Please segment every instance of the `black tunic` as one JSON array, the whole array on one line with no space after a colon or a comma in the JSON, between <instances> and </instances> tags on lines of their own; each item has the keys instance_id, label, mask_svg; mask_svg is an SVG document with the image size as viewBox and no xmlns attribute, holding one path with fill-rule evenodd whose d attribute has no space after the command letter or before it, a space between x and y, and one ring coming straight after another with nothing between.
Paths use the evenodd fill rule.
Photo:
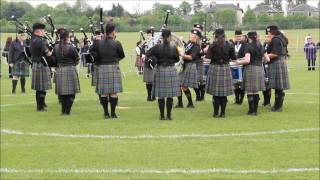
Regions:
<instances>
[{"instance_id":1,"label":"black tunic","mask_svg":"<svg viewBox=\"0 0 320 180\"><path fill-rule=\"evenodd\" d=\"M157 45L153 48L151 49L147 52L147 56L155 56L157 60L156 60L155 64L156 64L159 66L172 66L177 62L179 61L179 53L177 47L172 45L168 45L160 44L162 45Z\"/></svg>"},{"instance_id":2,"label":"black tunic","mask_svg":"<svg viewBox=\"0 0 320 180\"><path fill-rule=\"evenodd\" d=\"M237 59L233 45L226 41L223 46L224 47L219 47L217 43L215 41L209 48L206 57L207 59L211 59L211 64L221 65L225 64L229 64L231 58L233 60Z\"/></svg>"},{"instance_id":3,"label":"black tunic","mask_svg":"<svg viewBox=\"0 0 320 180\"><path fill-rule=\"evenodd\" d=\"M123 48L120 42L113 39L109 37L108 37L98 41L94 41L94 42L91 49L90 47L90 52L93 56L97 65L114 65L119 64L119 61L125 57L125 55L123 49Z\"/></svg>"},{"instance_id":4,"label":"black tunic","mask_svg":"<svg viewBox=\"0 0 320 180\"><path fill-rule=\"evenodd\" d=\"M62 49L60 48L60 44L56 44L53 51L53 56L55 60L56 61L58 66L74 66L78 64L79 60L79 56L76 48L71 44L64 44Z\"/></svg>"},{"instance_id":5,"label":"black tunic","mask_svg":"<svg viewBox=\"0 0 320 180\"><path fill-rule=\"evenodd\" d=\"M48 45L47 41L43 38L39 36L34 35L31 40L30 47L31 56L31 60L34 62L41 62L43 63L42 57L45 57L48 52L49 52Z\"/></svg>"}]
</instances>

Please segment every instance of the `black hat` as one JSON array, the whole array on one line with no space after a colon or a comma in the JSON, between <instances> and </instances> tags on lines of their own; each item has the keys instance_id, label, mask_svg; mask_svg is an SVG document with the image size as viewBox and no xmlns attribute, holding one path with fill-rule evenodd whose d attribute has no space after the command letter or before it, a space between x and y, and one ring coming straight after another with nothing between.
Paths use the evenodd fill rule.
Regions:
<instances>
[{"instance_id":1,"label":"black hat","mask_svg":"<svg viewBox=\"0 0 320 180\"><path fill-rule=\"evenodd\" d=\"M115 31L115 26L112 24L107 24L105 30L106 28L106 34L108 35L114 31Z\"/></svg>"},{"instance_id":2,"label":"black hat","mask_svg":"<svg viewBox=\"0 0 320 180\"><path fill-rule=\"evenodd\" d=\"M214 33L216 37L220 36L225 35L225 32L223 28L218 28L220 29L216 29Z\"/></svg>"},{"instance_id":3,"label":"black hat","mask_svg":"<svg viewBox=\"0 0 320 180\"><path fill-rule=\"evenodd\" d=\"M194 30L191 30L191 33L196 35L200 37L202 37L202 35L200 31L196 29L192 29Z\"/></svg>"},{"instance_id":4,"label":"black hat","mask_svg":"<svg viewBox=\"0 0 320 180\"><path fill-rule=\"evenodd\" d=\"M203 26L201 24L197 23L195 23L194 26L194 28L200 28L198 29L203 30Z\"/></svg>"},{"instance_id":5,"label":"black hat","mask_svg":"<svg viewBox=\"0 0 320 180\"><path fill-rule=\"evenodd\" d=\"M102 33L98 30L95 30L94 33L94 35L100 35Z\"/></svg>"},{"instance_id":6,"label":"black hat","mask_svg":"<svg viewBox=\"0 0 320 180\"><path fill-rule=\"evenodd\" d=\"M154 32L154 30L152 26L151 28L147 29L146 32L148 34L150 34Z\"/></svg>"},{"instance_id":7,"label":"black hat","mask_svg":"<svg viewBox=\"0 0 320 180\"><path fill-rule=\"evenodd\" d=\"M21 34L26 33L24 31L20 30L19 29L18 34Z\"/></svg>"},{"instance_id":8,"label":"black hat","mask_svg":"<svg viewBox=\"0 0 320 180\"><path fill-rule=\"evenodd\" d=\"M168 29L163 29L162 31L162 35L161 33L162 37L166 38L170 36L171 35L171 31Z\"/></svg>"},{"instance_id":9,"label":"black hat","mask_svg":"<svg viewBox=\"0 0 320 180\"><path fill-rule=\"evenodd\" d=\"M242 30L238 29L239 30L235 30L235 35L242 35Z\"/></svg>"},{"instance_id":10,"label":"black hat","mask_svg":"<svg viewBox=\"0 0 320 180\"><path fill-rule=\"evenodd\" d=\"M44 24L40 23L37 23L33 24L33 31L39 29L45 29L46 26Z\"/></svg>"},{"instance_id":11,"label":"black hat","mask_svg":"<svg viewBox=\"0 0 320 180\"><path fill-rule=\"evenodd\" d=\"M248 32L247 35L249 38L252 37L256 37L257 36L257 32L255 31L250 31L252 32Z\"/></svg>"},{"instance_id":12,"label":"black hat","mask_svg":"<svg viewBox=\"0 0 320 180\"><path fill-rule=\"evenodd\" d=\"M279 30L277 26L275 25L270 25L272 26L268 26L266 29L266 34L268 34L268 32L274 32Z\"/></svg>"}]
</instances>

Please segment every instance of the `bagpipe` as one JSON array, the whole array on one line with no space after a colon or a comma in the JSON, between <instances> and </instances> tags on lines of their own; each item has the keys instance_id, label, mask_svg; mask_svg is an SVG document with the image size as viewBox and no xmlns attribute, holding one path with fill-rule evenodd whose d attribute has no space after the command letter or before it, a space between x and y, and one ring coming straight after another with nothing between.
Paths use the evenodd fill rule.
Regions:
<instances>
[{"instance_id":1,"label":"bagpipe","mask_svg":"<svg viewBox=\"0 0 320 180\"><path fill-rule=\"evenodd\" d=\"M205 17L203 23L203 30L204 34L202 38L201 47L202 50L205 48L209 45L210 45L210 40L207 36L207 32L208 34L211 30L211 29L210 27L208 33L207 30L207 14L205 14Z\"/></svg>"},{"instance_id":2,"label":"bagpipe","mask_svg":"<svg viewBox=\"0 0 320 180\"><path fill-rule=\"evenodd\" d=\"M147 52L156 45L160 44L163 42L162 37L162 30L167 28L168 26L169 15L171 14L171 11L169 10L166 11L166 16L164 22L164 23L161 27L159 32L155 32L153 27L151 27L151 38L150 38L146 40L145 39L143 35L143 31L140 31L140 37L143 37L144 41L145 40L144 44L145 52ZM183 42L178 35L177 35L173 33L171 35L171 44L177 46L179 52L182 51L184 51L184 46ZM152 56L148 57L146 57L146 64L149 68L153 69L156 63L156 58Z\"/></svg>"},{"instance_id":3,"label":"bagpipe","mask_svg":"<svg viewBox=\"0 0 320 180\"><path fill-rule=\"evenodd\" d=\"M17 36L18 30L25 32L27 34L26 45L22 48L24 48L24 54L25 58L30 65L32 65L32 61L29 59L31 58L30 45L32 35L32 31L27 21L26 21L23 23L16 18L15 16L11 16L11 19L15 22L16 30L16 39L17 41Z\"/></svg>"},{"instance_id":4,"label":"bagpipe","mask_svg":"<svg viewBox=\"0 0 320 180\"><path fill-rule=\"evenodd\" d=\"M41 18L42 22L44 20L50 27L50 34L46 32L43 37L46 41L47 39L47 45L49 50L52 51L55 45L60 43L60 36L58 31L55 26L53 22L53 20L50 14L47 15ZM42 61L43 59L44 64L50 67L55 67L57 66L56 62L53 58L52 56L42 56Z\"/></svg>"},{"instance_id":5,"label":"bagpipe","mask_svg":"<svg viewBox=\"0 0 320 180\"><path fill-rule=\"evenodd\" d=\"M89 17L89 24L85 27L87 28L80 28L80 30L83 34L84 36L83 41L84 39L84 46L87 48L83 48L85 51L81 53L84 57L85 63L94 63L95 61L98 57L94 56L90 53L90 48L91 44L89 42L87 34L85 32L89 30L90 30L92 34L91 38L94 42L95 31L98 29L96 24L93 21L91 17ZM104 32L103 10L103 8L100 8L99 16L99 23L101 32L104 36L105 33Z\"/></svg>"}]
</instances>

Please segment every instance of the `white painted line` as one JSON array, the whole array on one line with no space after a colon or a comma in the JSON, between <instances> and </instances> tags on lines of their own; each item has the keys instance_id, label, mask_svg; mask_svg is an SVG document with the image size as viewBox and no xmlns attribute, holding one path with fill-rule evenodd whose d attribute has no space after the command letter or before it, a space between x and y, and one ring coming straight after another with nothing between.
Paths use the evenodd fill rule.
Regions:
<instances>
[{"instance_id":1,"label":"white painted line","mask_svg":"<svg viewBox=\"0 0 320 180\"><path fill-rule=\"evenodd\" d=\"M208 138L231 137L252 136L263 135L267 135L284 134L291 133L306 132L310 132L319 131L320 129L320 128L306 128L302 129L295 129L281 130L269 131L247 132L232 133L214 134L184 134L162 135L152 135L148 134L138 135L116 135L82 134L73 134L51 133L45 133L29 132L25 132L13 130L7 130L5 129L1 130L1 134L15 135L32 136L52 137L75 138L79 138L102 139L172 139L195 138Z\"/></svg>"},{"instance_id":2,"label":"white painted line","mask_svg":"<svg viewBox=\"0 0 320 180\"><path fill-rule=\"evenodd\" d=\"M240 170L220 168L202 169L168 169L164 170L158 169L111 169L83 168L77 169L73 168L45 169L23 169L5 168L1 168L0 171L2 173L39 173L68 174L73 173L80 174L84 173L91 174L101 174L99 173L114 174L128 173L137 174L214 174L218 173L229 174L272 174L287 173L310 172L319 172L320 170L317 166L316 168L296 168L282 169L260 170L255 169L247 170Z\"/></svg>"}]
</instances>

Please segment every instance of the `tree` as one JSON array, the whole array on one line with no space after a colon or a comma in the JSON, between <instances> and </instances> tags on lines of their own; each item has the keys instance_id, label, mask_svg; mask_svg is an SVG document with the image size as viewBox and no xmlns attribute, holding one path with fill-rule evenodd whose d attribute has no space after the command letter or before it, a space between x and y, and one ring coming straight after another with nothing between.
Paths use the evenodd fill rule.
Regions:
<instances>
[{"instance_id":1,"label":"tree","mask_svg":"<svg viewBox=\"0 0 320 180\"><path fill-rule=\"evenodd\" d=\"M203 5L201 1L202 0L194 0L192 5L193 7L194 12L195 14L199 12L201 9Z\"/></svg>"},{"instance_id":2,"label":"tree","mask_svg":"<svg viewBox=\"0 0 320 180\"><path fill-rule=\"evenodd\" d=\"M124 12L124 8L118 3L117 5L113 4L112 3L112 8L108 13L109 16L116 17L122 17Z\"/></svg>"},{"instance_id":3,"label":"tree","mask_svg":"<svg viewBox=\"0 0 320 180\"><path fill-rule=\"evenodd\" d=\"M189 2L183 1L179 6L179 8L178 8L181 15L188 15L191 11L192 9L191 4L187 3Z\"/></svg>"},{"instance_id":4,"label":"tree","mask_svg":"<svg viewBox=\"0 0 320 180\"><path fill-rule=\"evenodd\" d=\"M230 27L235 25L236 23L237 25L236 11L231 9L227 9L223 10L218 10L216 14L215 13L215 18L217 22L218 23L224 27L229 29L234 27Z\"/></svg>"},{"instance_id":5,"label":"tree","mask_svg":"<svg viewBox=\"0 0 320 180\"><path fill-rule=\"evenodd\" d=\"M250 27L256 26L256 20L257 22L256 17L256 16L253 10L247 10L247 12L245 13L243 21L244 21L244 25Z\"/></svg>"}]
</instances>

